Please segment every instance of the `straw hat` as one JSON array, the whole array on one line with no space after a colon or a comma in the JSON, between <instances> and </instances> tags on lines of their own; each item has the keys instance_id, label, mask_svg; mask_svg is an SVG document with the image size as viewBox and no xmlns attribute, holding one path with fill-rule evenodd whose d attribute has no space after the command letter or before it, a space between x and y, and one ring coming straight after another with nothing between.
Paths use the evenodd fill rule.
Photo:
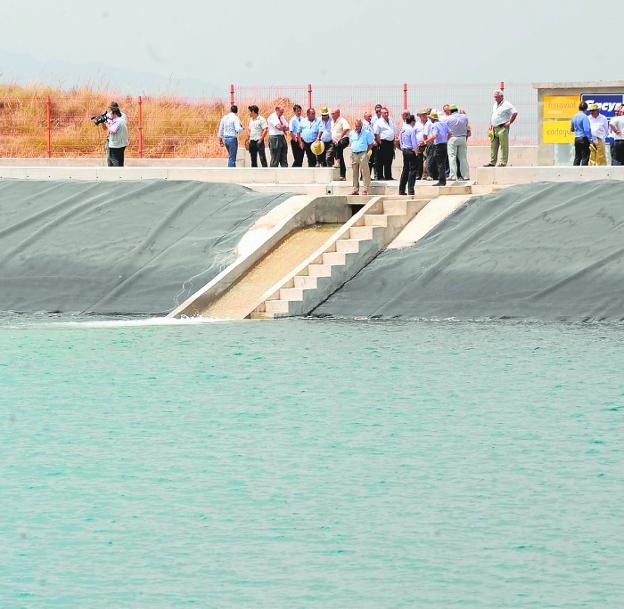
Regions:
<instances>
[{"instance_id":1,"label":"straw hat","mask_svg":"<svg viewBox=\"0 0 624 609\"><path fill-rule=\"evenodd\" d=\"M325 144L321 141L317 140L311 144L311 149L313 153L317 156L322 154L324 152L325 148Z\"/></svg>"}]
</instances>

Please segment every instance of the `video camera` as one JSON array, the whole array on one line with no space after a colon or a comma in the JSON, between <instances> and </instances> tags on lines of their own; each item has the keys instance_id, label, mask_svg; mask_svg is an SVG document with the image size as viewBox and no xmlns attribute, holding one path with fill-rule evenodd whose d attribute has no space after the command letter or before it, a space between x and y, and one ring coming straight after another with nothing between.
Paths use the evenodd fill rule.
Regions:
<instances>
[{"instance_id":1,"label":"video camera","mask_svg":"<svg viewBox=\"0 0 624 609\"><path fill-rule=\"evenodd\" d=\"M96 126L107 122L108 118L108 112L103 112L101 115L93 116L91 118Z\"/></svg>"}]
</instances>

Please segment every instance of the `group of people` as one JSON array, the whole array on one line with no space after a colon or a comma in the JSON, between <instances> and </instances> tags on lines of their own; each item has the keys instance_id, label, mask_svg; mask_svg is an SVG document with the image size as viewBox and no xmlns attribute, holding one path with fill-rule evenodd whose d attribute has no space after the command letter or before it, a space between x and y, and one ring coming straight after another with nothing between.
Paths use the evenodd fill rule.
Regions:
<instances>
[{"instance_id":1,"label":"group of people","mask_svg":"<svg viewBox=\"0 0 624 609\"><path fill-rule=\"evenodd\" d=\"M575 137L574 147L575 155L573 165L578 166L603 166L607 165L606 150L606 139L612 137L611 150L612 165L624 165L624 110L621 105L615 110L615 116L610 123L606 117L600 113L600 107L597 103L590 106L584 101L579 104L579 110L572 119L570 128ZM586 114L589 109L589 116Z\"/></svg>"},{"instance_id":2,"label":"group of people","mask_svg":"<svg viewBox=\"0 0 624 609\"><path fill-rule=\"evenodd\" d=\"M296 103L291 120L286 120L284 106L279 104L267 119L261 116L257 105L249 106L250 119L244 144L251 157L252 167L267 166L265 147L268 139L271 167L287 167L288 135L293 158L293 167L302 167L305 160L309 167L339 167L339 180L346 181L345 149L351 146L351 164L353 171L353 194L360 194L360 178L363 182L363 194L368 194L372 173L376 180L393 180L392 165L397 148L403 156L403 167L399 183L399 194L414 194L415 181L425 179L437 180L436 185L444 186L448 180L470 180L467 153L467 142L472 132L466 113L455 104L446 104L441 112L431 108L422 108L415 115L406 110L402 113L402 125L397 127L387 108L377 103L373 113L367 112L351 126L338 109L322 108L318 117L314 108L308 108L304 117L302 107ZM495 99L490 127L491 155L489 166L496 165L500 148L501 158L500 167L508 163L509 130L518 115L516 109L504 99L503 91L497 90L494 95ZM235 167L239 135L245 130L238 116L238 106L232 105L231 110L220 122L218 134L220 144L228 150L228 167Z\"/></svg>"}]
</instances>

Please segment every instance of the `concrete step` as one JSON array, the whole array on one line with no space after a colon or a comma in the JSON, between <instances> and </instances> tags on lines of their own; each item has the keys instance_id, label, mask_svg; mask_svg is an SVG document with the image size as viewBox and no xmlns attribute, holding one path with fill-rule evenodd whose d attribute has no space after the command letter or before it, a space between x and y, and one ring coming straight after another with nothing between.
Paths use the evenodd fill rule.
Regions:
<instances>
[{"instance_id":1,"label":"concrete step","mask_svg":"<svg viewBox=\"0 0 624 609\"><path fill-rule=\"evenodd\" d=\"M379 226L386 227L388 223L388 215L384 214L366 214L364 217L364 222L365 226Z\"/></svg>"},{"instance_id":2,"label":"concrete step","mask_svg":"<svg viewBox=\"0 0 624 609\"><path fill-rule=\"evenodd\" d=\"M269 313L276 314L282 313L287 314L289 311L289 302L284 300L270 300L265 302L265 313Z\"/></svg>"},{"instance_id":3,"label":"concrete step","mask_svg":"<svg viewBox=\"0 0 624 609\"><path fill-rule=\"evenodd\" d=\"M346 254L339 252L325 252L322 256L323 264L328 265L344 265L346 261Z\"/></svg>"},{"instance_id":4,"label":"concrete step","mask_svg":"<svg viewBox=\"0 0 624 609\"><path fill-rule=\"evenodd\" d=\"M309 276L316 277L331 277L331 266L324 264L308 264L308 270Z\"/></svg>"},{"instance_id":5,"label":"concrete step","mask_svg":"<svg viewBox=\"0 0 624 609\"><path fill-rule=\"evenodd\" d=\"M303 294L304 288L293 287L295 288L280 288L280 300L289 301L303 301Z\"/></svg>"},{"instance_id":6,"label":"concrete step","mask_svg":"<svg viewBox=\"0 0 624 609\"><path fill-rule=\"evenodd\" d=\"M336 241L336 251L344 253L358 253L359 251L360 241L353 239L343 239Z\"/></svg>"},{"instance_id":7,"label":"concrete step","mask_svg":"<svg viewBox=\"0 0 624 609\"><path fill-rule=\"evenodd\" d=\"M250 319L255 320L265 320L274 319L275 317L276 316L272 313L255 311L250 314Z\"/></svg>"},{"instance_id":8,"label":"concrete step","mask_svg":"<svg viewBox=\"0 0 624 609\"><path fill-rule=\"evenodd\" d=\"M376 238L380 238L383 233L384 229L383 227L375 226L351 226L349 233L350 239L365 240L371 240Z\"/></svg>"},{"instance_id":9,"label":"concrete step","mask_svg":"<svg viewBox=\"0 0 624 609\"><path fill-rule=\"evenodd\" d=\"M319 277L313 276L309 276L299 275L294 277L294 287L304 289L315 289L318 285L318 281Z\"/></svg>"}]
</instances>

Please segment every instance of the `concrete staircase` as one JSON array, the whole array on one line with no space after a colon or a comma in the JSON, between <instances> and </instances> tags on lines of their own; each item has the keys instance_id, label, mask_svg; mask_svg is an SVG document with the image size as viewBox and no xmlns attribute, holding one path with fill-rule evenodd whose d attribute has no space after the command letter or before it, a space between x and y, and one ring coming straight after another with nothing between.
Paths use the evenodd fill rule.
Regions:
<instances>
[{"instance_id":1,"label":"concrete staircase","mask_svg":"<svg viewBox=\"0 0 624 609\"><path fill-rule=\"evenodd\" d=\"M316 308L347 281L353 277L385 248L430 200L394 196L396 197L375 197L358 212L317 252L297 267L278 284L273 286L262 298L251 314L251 319L263 319L306 315Z\"/></svg>"}]
</instances>

